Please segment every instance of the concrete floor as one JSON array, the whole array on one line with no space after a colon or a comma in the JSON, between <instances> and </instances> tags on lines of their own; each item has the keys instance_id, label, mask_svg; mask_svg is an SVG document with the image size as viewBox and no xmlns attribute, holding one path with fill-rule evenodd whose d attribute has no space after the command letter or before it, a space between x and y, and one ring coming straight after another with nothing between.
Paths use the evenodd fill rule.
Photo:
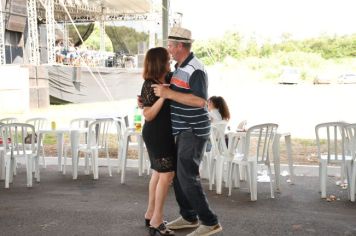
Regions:
<instances>
[{"instance_id":1,"label":"concrete floor","mask_svg":"<svg viewBox=\"0 0 356 236\"><path fill-rule=\"evenodd\" d=\"M100 167L100 179L95 181L89 176L85 176L80 168L78 180L72 180L70 171L64 176L58 172L56 166L49 166L41 171L41 183L35 185L31 188L25 188L25 173L23 165L9 189L4 189L4 182L0 181L0 235L108 235L131 236L149 235L144 225L144 216L147 200L148 176L138 177L136 169L130 168L127 173L127 181L126 185L121 185L119 175L115 171L113 177L109 177L105 167ZM231 197L227 197L227 192L225 188L223 195L216 195L214 191L209 191L207 181L202 181L212 208L218 215L224 230L219 235L231 236L238 235L331 235L356 235L356 203L352 203L348 200L347 191L336 186L334 178L329 178L327 192L334 195L340 200L329 202L320 198L318 191L319 186L317 177L297 176L294 185L289 185L286 181L286 177L282 177L282 191L276 195L275 199L270 198L268 183L258 183L258 202L249 202L249 195L245 184L239 189L234 189ZM178 210L172 188L169 193L165 210L165 216L167 220L171 220L178 216ZM176 235L185 235L192 230L176 230Z\"/></svg>"}]
</instances>

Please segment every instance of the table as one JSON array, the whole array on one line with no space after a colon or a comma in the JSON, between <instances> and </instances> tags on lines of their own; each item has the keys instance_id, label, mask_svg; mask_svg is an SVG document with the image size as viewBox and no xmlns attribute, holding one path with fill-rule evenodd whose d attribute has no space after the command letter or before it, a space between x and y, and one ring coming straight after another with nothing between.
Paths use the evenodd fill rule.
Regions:
<instances>
[{"instance_id":1,"label":"table","mask_svg":"<svg viewBox=\"0 0 356 236\"><path fill-rule=\"evenodd\" d=\"M274 167L275 171L276 185L277 190L281 189L280 188L280 140L283 136L284 137L286 146L287 153L288 163L290 174L290 180L293 185L294 181L294 172L293 161L291 143L291 134L288 132L283 133L277 132L277 133L274 140L273 147Z\"/></svg>"},{"instance_id":2,"label":"table","mask_svg":"<svg viewBox=\"0 0 356 236\"><path fill-rule=\"evenodd\" d=\"M55 134L57 138L57 143L58 161L58 165L59 171L62 171L62 160L63 152L64 138L64 134L67 133L69 134L70 130L71 129L41 129L37 131L38 138L37 142L37 146L38 150L40 150L40 147L42 140L44 134ZM39 154L39 152L38 151L38 156Z\"/></svg>"},{"instance_id":3,"label":"table","mask_svg":"<svg viewBox=\"0 0 356 236\"><path fill-rule=\"evenodd\" d=\"M78 159L79 139L79 134L82 133L88 132L88 129L84 128L85 129L77 129L63 128L61 129L43 129L38 131L38 138L37 143L38 147L36 148L40 148L40 144L43 136L43 134L55 134L57 137L57 143L58 161L58 165L59 171L63 171L62 158L63 158L64 136L65 133L70 134L70 140L72 152L72 161L73 175L73 179L77 179L78 171L78 167L77 163Z\"/></svg>"}]
</instances>

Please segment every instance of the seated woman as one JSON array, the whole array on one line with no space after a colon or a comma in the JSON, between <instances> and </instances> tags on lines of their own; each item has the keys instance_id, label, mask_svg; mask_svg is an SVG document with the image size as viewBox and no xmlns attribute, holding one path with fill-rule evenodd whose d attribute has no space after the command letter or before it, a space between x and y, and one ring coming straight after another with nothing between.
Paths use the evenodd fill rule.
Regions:
<instances>
[{"instance_id":1,"label":"seated woman","mask_svg":"<svg viewBox=\"0 0 356 236\"><path fill-rule=\"evenodd\" d=\"M229 109L226 102L223 97L219 96L213 96L208 99L208 107L209 113L211 120L212 123L224 120L228 122L230 118L230 114Z\"/></svg>"},{"instance_id":2,"label":"seated woman","mask_svg":"<svg viewBox=\"0 0 356 236\"><path fill-rule=\"evenodd\" d=\"M208 99L208 110L212 125L220 126L221 124L221 128L224 132L226 127L227 123L230 119L230 114L229 109L226 102L223 97L219 96L213 96ZM207 144L206 152L207 151L208 153L211 149L211 144L210 139Z\"/></svg>"}]
</instances>

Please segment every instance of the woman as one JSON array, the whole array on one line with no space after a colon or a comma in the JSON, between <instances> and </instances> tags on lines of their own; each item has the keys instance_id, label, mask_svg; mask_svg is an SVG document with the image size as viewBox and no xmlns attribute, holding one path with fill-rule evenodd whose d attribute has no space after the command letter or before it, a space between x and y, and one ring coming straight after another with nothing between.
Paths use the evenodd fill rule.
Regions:
<instances>
[{"instance_id":1,"label":"woman","mask_svg":"<svg viewBox=\"0 0 356 236\"><path fill-rule=\"evenodd\" d=\"M143 138L146 145L153 171L149 185L149 197L147 210L145 214L145 218L146 226L150 226L150 235L174 235L173 231L168 229L163 221L163 214L164 202L168 192L169 187L173 179L176 166L176 153L174 139L172 133L169 101L155 96L153 89L150 85L155 84L166 84L170 82L165 80L165 76L170 70L169 55L166 49L161 47L149 49L146 55L144 62L144 68L143 75L144 81L141 92L141 97L143 105L143 114L145 118L145 123L143 127Z\"/></svg>"},{"instance_id":2,"label":"woman","mask_svg":"<svg viewBox=\"0 0 356 236\"><path fill-rule=\"evenodd\" d=\"M208 108L210 117L212 122L216 122L224 120L227 121L230 119L230 113L226 102L223 97L219 96L213 96L208 99Z\"/></svg>"}]
</instances>

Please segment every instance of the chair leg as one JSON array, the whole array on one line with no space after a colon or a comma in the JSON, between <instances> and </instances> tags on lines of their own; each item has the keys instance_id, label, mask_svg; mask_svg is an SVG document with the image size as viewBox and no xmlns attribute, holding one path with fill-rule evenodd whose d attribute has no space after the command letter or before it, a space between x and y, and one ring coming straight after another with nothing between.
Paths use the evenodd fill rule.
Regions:
<instances>
[{"instance_id":1,"label":"chair leg","mask_svg":"<svg viewBox=\"0 0 356 236\"><path fill-rule=\"evenodd\" d=\"M250 181L250 185L251 201L257 201L257 169L256 171L257 166L256 166L257 164L253 161L249 162L248 163L248 169Z\"/></svg>"},{"instance_id":2,"label":"chair leg","mask_svg":"<svg viewBox=\"0 0 356 236\"><path fill-rule=\"evenodd\" d=\"M4 162L5 166L5 188L9 188L10 178L11 174L12 176L11 165L11 158L9 156L5 156L5 164Z\"/></svg>"},{"instance_id":3,"label":"chair leg","mask_svg":"<svg viewBox=\"0 0 356 236\"><path fill-rule=\"evenodd\" d=\"M25 156L26 160L27 176L27 187L32 187L32 168L33 164L32 157L30 156Z\"/></svg>"},{"instance_id":4,"label":"chair leg","mask_svg":"<svg viewBox=\"0 0 356 236\"><path fill-rule=\"evenodd\" d=\"M270 184L271 198L274 198L274 190L272 176L271 167L272 166L268 165L268 173L270 180Z\"/></svg>"},{"instance_id":5,"label":"chair leg","mask_svg":"<svg viewBox=\"0 0 356 236\"><path fill-rule=\"evenodd\" d=\"M240 188L240 165L237 165L235 168L235 175L234 184L235 188Z\"/></svg>"},{"instance_id":6,"label":"chair leg","mask_svg":"<svg viewBox=\"0 0 356 236\"><path fill-rule=\"evenodd\" d=\"M125 182L125 175L126 167L127 157L127 153L129 141L129 136L127 135L125 135L124 143L123 148L121 162L121 184L124 184Z\"/></svg>"},{"instance_id":7,"label":"chair leg","mask_svg":"<svg viewBox=\"0 0 356 236\"><path fill-rule=\"evenodd\" d=\"M112 176L111 165L109 154L108 149L108 147L106 147L106 153L107 161L109 176L111 177Z\"/></svg>"},{"instance_id":8,"label":"chair leg","mask_svg":"<svg viewBox=\"0 0 356 236\"><path fill-rule=\"evenodd\" d=\"M89 154L87 153L85 153L85 175L89 175L90 171L89 170L89 156L88 158ZM93 164L93 159L92 161L92 166Z\"/></svg>"},{"instance_id":9,"label":"chair leg","mask_svg":"<svg viewBox=\"0 0 356 236\"><path fill-rule=\"evenodd\" d=\"M320 172L321 176L321 198L326 198L326 189L327 173L327 164L324 162L322 162L321 165L321 174Z\"/></svg>"},{"instance_id":10,"label":"chair leg","mask_svg":"<svg viewBox=\"0 0 356 236\"><path fill-rule=\"evenodd\" d=\"M234 175L235 164L231 163L231 165L229 167L228 185L229 190L228 195L229 196L231 196L232 188L233 177Z\"/></svg>"},{"instance_id":11,"label":"chair leg","mask_svg":"<svg viewBox=\"0 0 356 236\"><path fill-rule=\"evenodd\" d=\"M213 159L211 162L210 166L209 175L209 190L213 191L211 190L213 190L213 186L215 178L215 170L216 160Z\"/></svg>"},{"instance_id":12,"label":"chair leg","mask_svg":"<svg viewBox=\"0 0 356 236\"><path fill-rule=\"evenodd\" d=\"M349 183L350 195L350 199L353 203L355 200L355 192L356 176L356 164L354 161L353 165L351 177L351 179Z\"/></svg>"},{"instance_id":13,"label":"chair leg","mask_svg":"<svg viewBox=\"0 0 356 236\"><path fill-rule=\"evenodd\" d=\"M67 158L67 150L68 149L64 148L63 163L63 167L62 172L64 176L66 174L66 170Z\"/></svg>"},{"instance_id":14,"label":"chair leg","mask_svg":"<svg viewBox=\"0 0 356 236\"><path fill-rule=\"evenodd\" d=\"M42 151L42 163L44 168L46 168L45 155L44 148L43 144L41 145Z\"/></svg>"},{"instance_id":15,"label":"chair leg","mask_svg":"<svg viewBox=\"0 0 356 236\"><path fill-rule=\"evenodd\" d=\"M96 148L93 152L92 157L92 163L93 161L92 165L94 166L94 179L98 179L99 174L98 155L98 151Z\"/></svg>"},{"instance_id":16,"label":"chair leg","mask_svg":"<svg viewBox=\"0 0 356 236\"><path fill-rule=\"evenodd\" d=\"M38 155L33 157L35 165L35 171L34 169L35 173L35 177L37 182L39 183L40 181L40 170L39 161L39 157Z\"/></svg>"}]
</instances>

